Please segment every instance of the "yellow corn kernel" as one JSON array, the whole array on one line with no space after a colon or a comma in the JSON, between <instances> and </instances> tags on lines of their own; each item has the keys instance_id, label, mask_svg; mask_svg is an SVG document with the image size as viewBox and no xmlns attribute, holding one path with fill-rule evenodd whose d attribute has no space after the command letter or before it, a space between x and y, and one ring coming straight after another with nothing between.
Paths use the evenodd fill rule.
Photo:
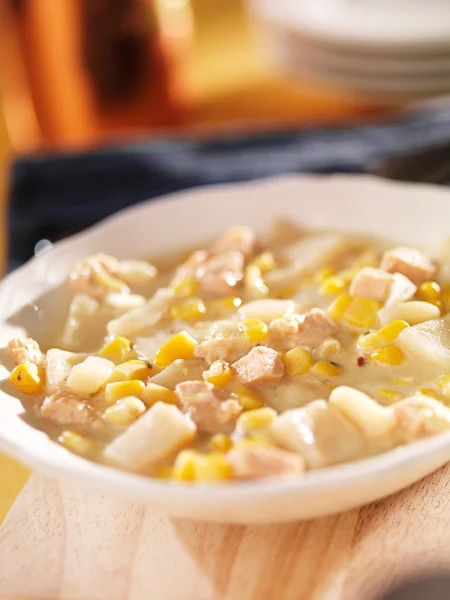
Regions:
<instances>
[{"instance_id":1,"label":"yellow corn kernel","mask_svg":"<svg viewBox=\"0 0 450 600\"><path fill-rule=\"evenodd\" d=\"M128 396L118 401L114 404L106 409L102 418L109 423L120 426L125 426L130 424L140 417L146 410L145 404L138 398L133 396Z\"/></svg>"},{"instance_id":2,"label":"yellow corn kernel","mask_svg":"<svg viewBox=\"0 0 450 600\"><path fill-rule=\"evenodd\" d=\"M177 298L187 298L193 296L198 293L199 285L197 281L193 278L182 278L176 279L171 282L171 286L174 293Z\"/></svg>"},{"instance_id":3,"label":"yellow corn kernel","mask_svg":"<svg viewBox=\"0 0 450 600\"><path fill-rule=\"evenodd\" d=\"M319 357L324 360L328 360L332 357L337 355L341 350L341 345L339 341L333 338L329 338L324 340L321 344L318 350Z\"/></svg>"},{"instance_id":4,"label":"yellow corn kernel","mask_svg":"<svg viewBox=\"0 0 450 600\"><path fill-rule=\"evenodd\" d=\"M154 477L160 479L172 479L173 477L173 467L168 465L158 467L154 473Z\"/></svg>"},{"instance_id":5,"label":"yellow corn kernel","mask_svg":"<svg viewBox=\"0 0 450 600\"><path fill-rule=\"evenodd\" d=\"M161 385L150 382L148 383L140 394L140 397L147 406L151 406L157 402L162 402L168 404L172 404L176 405L178 402L178 397L174 391Z\"/></svg>"},{"instance_id":6,"label":"yellow corn kernel","mask_svg":"<svg viewBox=\"0 0 450 600\"><path fill-rule=\"evenodd\" d=\"M345 312L344 319L351 326L359 328L366 328L371 326L374 322L376 318L377 312L381 307L381 304L373 299L356 297L358 298L353 298L349 306Z\"/></svg>"},{"instance_id":7,"label":"yellow corn kernel","mask_svg":"<svg viewBox=\"0 0 450 600\"><path fill-rule=\"evenodd\" d=\"M267 251L255 257L252 262L257 268L259 268L260 272L263 273L267 272L276 268L276 264L274 256L271 252Z\"/></svg>"},{"instance_id":8,"label":"yellow corn kernel","mask_svg":"<svg viewBox=\"0 0 450 600\"><path fill-rule=\"evenodd\" d=\"M195 470L198 460L201 455L197 452L192 450L182 450L177 456L174 463L172 477L177 480L182 481L193 481L195 477Z\"/></svg>"},{"instance_id":9,"label":"yellow corn kernel","mask_svg":"<svg viewBox=\"0 0 450 600\"><path fill-rule=\"evenodd\" d=\"M140 380L130 380L128 381L114 382L106 384L105 393L105 401L108 406L113 404L117 401L126 397L131 396L141 397L140 396L146 385Z\"/></svg>"},{"instance_id":10,"label":"yellow corn kernel","mask_svg":"<svg viewBox=\"0 0 450 600\"><path fill-rule=\"evenodd\" d=\"M400 392L387 388L379 388L377 392L377 399L384 405L389 405L394 403L403 398L403 396Z\"/></svg>"},{"instance_id":11,"label":"yellow corn kernel","mask_svg":"<svg viewBox=\"0 0 450 600\"><path fill-rule=\"evenodd\" d=\"M58 438L58 442L68 450L74 453L85 457L93 454L97 448L97 444L93 441L74 431L66 430L61 433Z\"/></svg>"},{"instance_id":12,"label":"yellow corn kernel","mask_svg":"<svg viewBox=\"0 0 450 600\"><path fill-rule=\"evenodd\" d=\"M218 319L236 309L242 304L241 298L231 296L220 299L212 300L207 303L207 315L213 319Z\"/></svg>"},{"instance_id":13,"label":"yellow corn kernel","mask_svg":"<svg viewBox=\"0 0 450 600\"><path fill-rule=\"evenodd\" d=\"M336 275L341 278L345 281L348 286L352 281L355 276L358 272L360 268L349 268L338 272Z\"/></svg>"},{"instance_id":14,"label":"yellow corn kernel","mask_svg":"<svg viewBox=\"0 0 450 600\"><path fill-rule=\"evenodd\" d=\"M403 385L410 385L415 382L413 377L409 377L405 376L404 377L400 377L392 380L392 384L394 385L398 385L402 386Z\"/></svg>"},{"instance_id":15,"label":"yellow corn kernel","mask_svg":"<svg viewBox=\"0 0 450 600\"><path fill-rule=\"evenodd\" d=\"M258 409L250 410L240 415L237 421L237 425L241 431L246 433L258 429L263 429L269 427L276 417L277 415L276 411L268 407L264 407Z\"/></svg>"},{"instance_id":16,"label":"yellow corn kernel","mask_svg":"<svg viewBox=\"0 0 450 600\"><path fill-rule=\"evenodd\" d=\"M430 388L421 388L417 391L422 394L433 398L437 400L442 401L443 399L441 395L436 391Z\"/></svg>"},{"instance_id":17,"label":"yellow corn kernel","mask_svg":"<svg viewBox=\"0 0 450 600\"><path fill-rule=\"evenodd\" d=\"M442 315L443 313L444 315L445 310L443 302L440 300L429 300L428 303L431 304L432 304L438 308Z\"/></svg>"},{"instance_id":18,"label":"yellow corn kernel","mask_svg":"<svg viewBox=\"0 0 450 600\"><path fill-rule=\"evenodd\" d=\"M34 363L22 363L14 368L10 375L10 382L17 390L23 393L32 395L41 393L43 391L45 383L45 371L42 367L38 366Z\"/></svg>"},{"instance_id":19,"label":"yellow corn kernel","mask_svg":"<svg viewBox=\"0 0 450 600\"><path fill-rule=\"evenodd\" d=\"M110 360L115 363L120 363L125 361L131 350L131 343L127 338L123 337L116 337L104 346L98 353L102 357Z\"/></svg>"},{"instance_id":20,"label":"yellow corn kernel","mask_svg":"<svg viewBox=\"0 0 450 600\"><path fill-rule=\"evenodd\" d=\"M187 298L176 304L170 309L170 314L172 318L180 319L185 320L193 320L200 319L206 312L206 308L204 303L201 298L191 297L193 298Z\"/></svg>"},{"instance_id":21,"label":"yellow corn kernel","mask_svg":"<svg viewBox=\"0 0 450 600\"><path fill-rule=\"evenodd\" d=\"M353 299L349 294L343 293L336 297L334 301L330 305L327 312L332 319L339 321L343 318L345 313L351 304Z\"/></svg>"},{"instance_id":22,"label":"yellow corn kernel","mask_svg":"<svg viewBox=\"0 0 450 600\"><path fill-rule=\"evenodd\" d=\"M139 360L130 360L116 366L113 371L107 382L108 383L132 380L146 380L151 374L151 369L145 361Z\"/></svg>"},{"instance_id":23,"label":"yellow corn kernel","mask_svg":"<svg viewBox=\"0 0 450 600\"><path fill-rule=\"evenodd\" d=\"M186 331L182 331L171 338L160 347L156 353L155 360L156 365L163 368L168 366L178 359L188 359L193 356L194 350L197 345L197 341Z\"/></svg>"},{"instance_id":24,"label":"yellow corn kernel","mask_svg":"<svg viewBox=\"0 0 450 600\"><path fill-rule=\"evenodd\" d=\"M392 345L376 350L371 354L370 358L373 360L394 366L400 365L404 361L404 356L402 350L397 346Z\"/></svg>"},{"instance_id":25,"label":"yellow corn kernel","mask_svg":"<svg viewBox=\"0 0 450 600\"><path fill-rule=\"evenodd\" d=\"M261 276L262 274L260 268L253 264L249 264L245 269L244 280L245 287L252 297L259 298L267 296L269 292L268 288L265 284Z\"/></svg>"},{"instance_id":26,"label":"yellow corn kernel","mask_svg":"<svg viewBox=\"0 0 450 600\"><path fill-rule=\"evenodd\" d=\"M258 343L262 341L267 337L268 333L268 326L262 321L258 319L253 319L249 318L244 320L239 323L239 330L243 333L249 343Z\"/></svg>"},{"instance_id":27,"label":"yellow corn kernel","mask_svg":"<svg viewBox=\"0 0 450 600\"><path fill-rule=\"evenodd\" d=\"M203 379L208 382L214 385L219 387L223 387L229 384L232 378L233 372L228 362L218 360L211 364L208 370L203 372Z\"/></svg>"},{"instance_id":28,"label":"yellow corn kernel","mask_svg":"<svg viewBox=\"0 0 450 600\"><path fill-rule=\"evenodd\" d=\"M418 299L423 300L428 302L432 302L440 300L441 294L441 288L437 282L433 281L427 281L419 285L416 295Z\"/></svg>"},{"instance_id":29,"label":"yellow corn kernel","mask_svg":"<svg viewBox=\"0 0 450 600\"><path fill-rule=\"evenodd\" d=\"M445 375L441 376L437 382L437 386L446 397L450 397L450 374L443 374Z\"/></svg>"},{"instance_id":30,"label":"yellow corn kernel","mask_svg":"<svg viewBox=\"0 0 450 600\"><path fill-rule=\"evenodd\" d=\"M212 482L230 479L232 476L232 467L225 453L219 452L211 452L200 457L195 464L195 481L202 483Z\"/></svg>"},{"instance_id":31,"label":"yellow corn kernel","mask_svg":"<svg viewBox=\"0 0 450 600\"><path fill-rule=\"evenodd\" d=\"M314 278L314 283L319 284L326 280L330 278L334 275L336 271L333 267L327 266L329 267L324 267L320 269L315 273Z\"/></svg>"},{"instance_id":32,"label":"yellow corn kernel","mask_svg":"<svg viewBox=\"0 0 450 600\"><path fill-rule=\"evenodd\" d=\"M254 436L250 437L245 437L236 442L234 446L237 449L247 446L252 445L262 445L266 446L268 445L272 445L265 436Z\"/></svg>"},{"instance_id":33,"label":"yellow corn kernel","mask_svg":"<svg viewBox=\"0 0 450 600\"><path fill-rule=\"evenodd\" d=\"M375 349L389 344L395 341L395 340L402 331L409 326L407 322L402 320L395 320L379 330L368 334L361 337L358 343L359 347L363 349Z\"/></svg>"},{"instance_id":34,"label":"yellow corn kernel","mask_svg":"<svg viewBox=\"0 0 450 600\"><path fill-rule=\"evenodd\" d=\"M320 292L325 295L334 295L342 293L348 286L344 278L337 275L334 275L323 280L320 286Z\"/></svg>"},{"instance_id":35,"label":"yellow corn kernel","mask_svg":"<svg viewBox=\"0 0 450 600\"><path fill-rule=\"evenodd\" d=\"M311 367L311 372L317 375L328 377L333 377L341 375L342 373L339 367L328 362L324 361L319 361Z\"/></svg>"},{"instance_id":36,"label":"yellow corn kernel","mask_svg":"<svg viewBox=\"0 0 450 600\"><path fill-rule=\"evenodd\" d=\"M213 435L209 443L209 447L213 450L219 452L226 452L230 451L233 447L233 442L230 437L222 433L218 433Z\"/></svg>"},{"instance_id":37,"label":"yellow corn kernel","mask_svg":"<svg viewBox=\"0 0 450 600\"><path fill-rule=\"evenodd\" d=\"M242 407L244 411L256 409L264 407L264 402L255 392L244 386L240 386L235 393L236 400Z\"/></svg>"},{"instance_id":38,"label":"yellow corn kernel","mask_svg":"<svg viewBox=\"0 0 450 600\"><path fill-rule=\"evenodd\" d=\"M287 374L293 376L297 376L305 374L310 368L312 364L312 359L310 353L306 350L300 347L296 347L288 351L282 358Z\"/></svg>"}]
</instances>

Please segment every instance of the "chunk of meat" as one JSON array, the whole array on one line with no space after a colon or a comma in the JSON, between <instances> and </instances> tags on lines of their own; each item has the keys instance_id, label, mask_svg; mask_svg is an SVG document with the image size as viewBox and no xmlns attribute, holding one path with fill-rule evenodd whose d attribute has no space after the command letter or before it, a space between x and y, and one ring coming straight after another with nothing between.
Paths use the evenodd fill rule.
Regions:
<instances>
[{"instance_id":1,"label":"chunk of meat","mask_svg":"<svg viewBox=\"0 0 450 600\"><path fill-rule=\"evenodd\" d=\"M393 408L397 421L396 435L400 444L409 443L415 440L437 434L450 429L450 409L437 400L419 393L413 397L402 400L394 404Z\"/></svg>"},{"instance_id":2,"label":"chunk of meat","mask_svg":"<svg viewBox=\"0 0 450 600\"><path fill-rule=\"evenodd\" d=\"M250 228L242 226L243 227L235 227L231 229L212 244L210 248L210 251L215 254L220 254L231 251L240 251L247 258L254 254L256 247L256 238L254 233Z\"/></svg>"},{"instance_id":3,"label":"chunk of meat","mask_svg":"<svg viewBox=\"0 0 450 600\"><path fill-rule=\"evenodd\" d=\"M232 365L238 379L241 383L249 385L256 384L276 383L284 376L284 364L277 352L271 348L263 346L259 346L254 348L245 356Z\"/></svg>"},{"instance_id":4,"label":"chunk of meat","mask_svg":"<svg viewBox=\"0 0 450 600\"><path fill-rule=\"evenodd\" d=\"M232 336L227 338L214 338L204 341L197 345L194 351L194 356L204 359L209 365L218 360L229 362L234 362L245 355L251 350L251 345L243 337L237 336Z\"/></svg>"},{"instance_id":5,"label":"chunk of meat","mask_svg":"<svg viewBox=\"0 0 450 600\"><path fill-rule=\"evenodd\" d=\"M42 365L46 356L41 352L38 342L31 338L14 338L8 342L8 349L13 360L16 365L27 362L34 363L38 365Z\"/></svg>"},{"instance_id":6,"label":"chunk of meat","mask_svg":"<svg viewBox=\"0 0 450 600\"><path fill-rule=\"evenodd\" d=\"M175 387L175 391L180 401L182 407L189 415L200 431L214 432L220 429L224 426L235 421L242 409L238 402L230 399L226 400L219 391L213 384L202 381L186 381L179 384Z\"/></svg>"},{"instance_id":7,"label":"chunk of meat","mask_svg":"<svg viewBox=\"0 0 450 600\"><path fill-rule=\"evenodd\" d=\"M232 466L235 477L241 479L252 479L276 476L282 476L297 475L301 473L305 470L305 461L300 455L277 448L269 446L259 445L243 446L232 451L227 455Z\"/></svg>"},{"instance_id":8,"label":"chunk of meat","mask_svg":"<svg viewBox=\"0 0 450 600\"><path fill-rule=\"evenodd\" d=\"M283 342L291 338L297 334L299 329L299 322L296 317L287 315L287 316L275 319L270 323L269 328L270 335L276 345L280 343L283 345Z\"/></svg>"},{"instance_id":9,"label":"chunk of meat","mask_svg":"<svg viewBox=\"0 0 450 600\"><path fill-rule=\"evenodd\" d=\"M297 345L302 346L306 346L313 349L317 348L327 338L334 337L338 334L339 329L335 322L327 315L325 311L319 308L314 308L305 313L299 323L298 333L295 337Z\"/></svg>"},{"instance_id":10,"label":"chunk of meat","mask_svg":"<svg viewBox=\"0 0 450 600\"><path fill-rule=\"evenodd\" d=\"M370 298L382 303L386 302L390 294L392 286L394 282L394 275L383 270L370 267L365 267L360 270L353 279L348 292L354 297L359 297Z\"/></svg>"},{"instance_id":11,"label":"chunk of meat","mask_svg":"<svg viewBox=\"0 0 450 600\"><path fill-rule=\"evenodd\" d=\"M45 398L40 408L40 415L54 424L59 425L74 425L89 426L99 421L98 417L94 409L87 403L82 401L75 395L67 391L61 390Z\"/></svg>"},{"instance_id":12,"label":"chunk of meat","mask_svg":"<svg viewBox=\"0 0 450 600\"><path fill-rule=\"evenodd\" d=\"M116 258L102 253L97 254L86 258L77 263L69 276L69 286L72 292L76 294L85 294L100 299L112 291L117 292L128 293L129 289L127 285L115 275L119 272L120 263Z\"/></svg>"},{"instance_id":13,"label":"chunk of meat","mask_svg":"<svg viewBox=\"0 0 450 600\"><path fill-rule=\"evenodd\" d=\"M244 255L238 251L231 251L215 256L208 259L197 268L196 272L196 276L199 281L202 291L209 296L220 297L229 295L232 290L243 278L244 260Z\"/></svg>"},{"instance_id":14,"label":"chunk of meat","mask_svg":"<svg viewBox=\"0 0 450 600\"><path fill-rule=\"evenodd\" d=\"M413 282L418 285L433 278L437 270L437 266L426 256L421 252L414 248L401 246L387 251L383 255L380 266L381 269L391 273L400 273L406 276Z\"/></svg>"}]
</instances>

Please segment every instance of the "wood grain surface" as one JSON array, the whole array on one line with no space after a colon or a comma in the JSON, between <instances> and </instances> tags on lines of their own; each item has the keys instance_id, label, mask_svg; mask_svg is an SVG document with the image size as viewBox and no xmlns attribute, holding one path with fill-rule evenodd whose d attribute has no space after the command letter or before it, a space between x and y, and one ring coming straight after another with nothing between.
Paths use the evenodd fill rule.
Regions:
<instances>
[{"instance_id":1,"label":"wood grain surface","mask_svg":"<svg viewBox=\"0 0 450 600\"><path fill-rule=\"evenodd\" d=\"M33 475L5 521L0 534L0 596L16 598L94 599L217 600L371 600L400 579L423 570L450 568L450 534L449 485L450 465L408 489L384 500L349 512L312 521L281 525L249 526L212 525L168 518L155 512L152 508L70 488L56 481Z\"/></svg>"}]
</instances>

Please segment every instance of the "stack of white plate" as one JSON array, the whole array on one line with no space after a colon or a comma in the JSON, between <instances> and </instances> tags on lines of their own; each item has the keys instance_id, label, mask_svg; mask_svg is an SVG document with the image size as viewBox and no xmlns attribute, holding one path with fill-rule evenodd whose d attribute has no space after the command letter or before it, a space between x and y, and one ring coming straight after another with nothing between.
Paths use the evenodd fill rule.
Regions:
<instances>
[{"instance_id":1,"label":"stack of white plate","mask_svg":"<svg viewBox=\"0 0 450 600\"><path fill-rule=\"evenodd\" d=\"M267 58L289 71L338 85L344 88L380 96L398 96L416 98L450 93L450 0L248 0L261 44Z\"/></svg>"}]
</instances>

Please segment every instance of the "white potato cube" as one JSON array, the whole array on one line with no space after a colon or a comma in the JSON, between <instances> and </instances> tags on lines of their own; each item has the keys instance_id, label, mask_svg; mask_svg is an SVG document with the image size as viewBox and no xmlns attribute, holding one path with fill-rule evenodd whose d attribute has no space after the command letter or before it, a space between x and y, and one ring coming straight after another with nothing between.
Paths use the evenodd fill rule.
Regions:
<instances>
[{"instance_id":1,"label":"white potato cube","mask_svg":"<svg viewBox=\"0 0 450 600\"><path fill-rule=\"evenodd\" d=\"M90 356L82 362L73 366L67 379L67 386L70 391L79 396L88 396L96 393L110 376L115 366L113 362L107 359L93 356Z\"/></svg>"},{"instance_id":2,"label":"white potato cube","mask_svg":"<svg viewBox=\"0 0 450 600\"><path fill-rule=\"evenodd\" d=\"M138 308L144 304L146 300L144 296L132 294L111 293L106 295L103 301L106 306L120 312L126 312Z\"/></svg>"},{"instance_id":3,"label":"white potato cube","mask_svg":"<svg viewBox=\"0 0 450 600\"><path fill-rule=\"evenodd\" d=\"M150 467L169 456L193 440L196 434L196 427L177 407L160 402L157 402L143 415L104 449L104 458L111 464L127 470L138 472Z\"/></svg>"},{"instance_id":4,"label":"white potato cube","mask_svg":"<svg viewBox=\"0 0 450 600\"><path fill-rule=\"evenodd\" d=\"M395 320L404 320L410 325L416 325L425 321L438 318L440 315L440 311L438 307L430 303L421 301L412 301L408 302L404 302L388 306L378 311L378 318L379 322L382 327Z\"/></svg>"},{"instance_id":5,"label":"white potato cube","mask_svg":"<svg viewBox=\"0 0 450 600\"><path fill-rule=\"evenodd\" d=\"M107 328L109 335L118 336L123 336L132 339L142 332L158 323L168 310L174 295L172 290L166 288L162 288L156 292L154 296L143 305L109 322Z\"/></svg>"},{"instance_id":6,"label":"white potato cube","mask_svg":"<svg viewBox=\"0 0 450 600\"><path fill-rule=\"evenodd\" d=\"M117 275L129 285L145 285L156 276L157 272L156 268L148 262L141 260L124 260L120 262Z\"/></svg>"},{"instance_id":7,"label":"white potato cube","mask_svg":"<svg viewBox=\"0 0 450 600\"><path fill-rule=\"evenodd\" d=\"M293 300L271 299L262 299L258 300L255 300L241 306L238 311L240 316L242 319L253 318L269 323L276 318L280 318L295 311L295 303Z\"/></svg>"},{"instance_id":8,"label":"white potato cube","mask_svg":"<svg viewBox=\"0 0 450 600\"><path fill-rule=\"evenodd\" d=\"M404 329L398 337L397 342L400 347L419 361L422 365L426 364L443 372L450 372L450 322L445 318L441 319L435 319Z\"/></svg>"},{"instance_id":9,"label":"white potato cube","mask_svg":"<svg viewBox=\"0 0 450 600\"><path fill-rule=\"evenodd\" d=\"M78 364L84 360L87 355L65 351L55 348L47 350L46 357L46 389L48 394L52 394L65 385L67 379L73 366Z\"/></svg>"}]
</instances>

